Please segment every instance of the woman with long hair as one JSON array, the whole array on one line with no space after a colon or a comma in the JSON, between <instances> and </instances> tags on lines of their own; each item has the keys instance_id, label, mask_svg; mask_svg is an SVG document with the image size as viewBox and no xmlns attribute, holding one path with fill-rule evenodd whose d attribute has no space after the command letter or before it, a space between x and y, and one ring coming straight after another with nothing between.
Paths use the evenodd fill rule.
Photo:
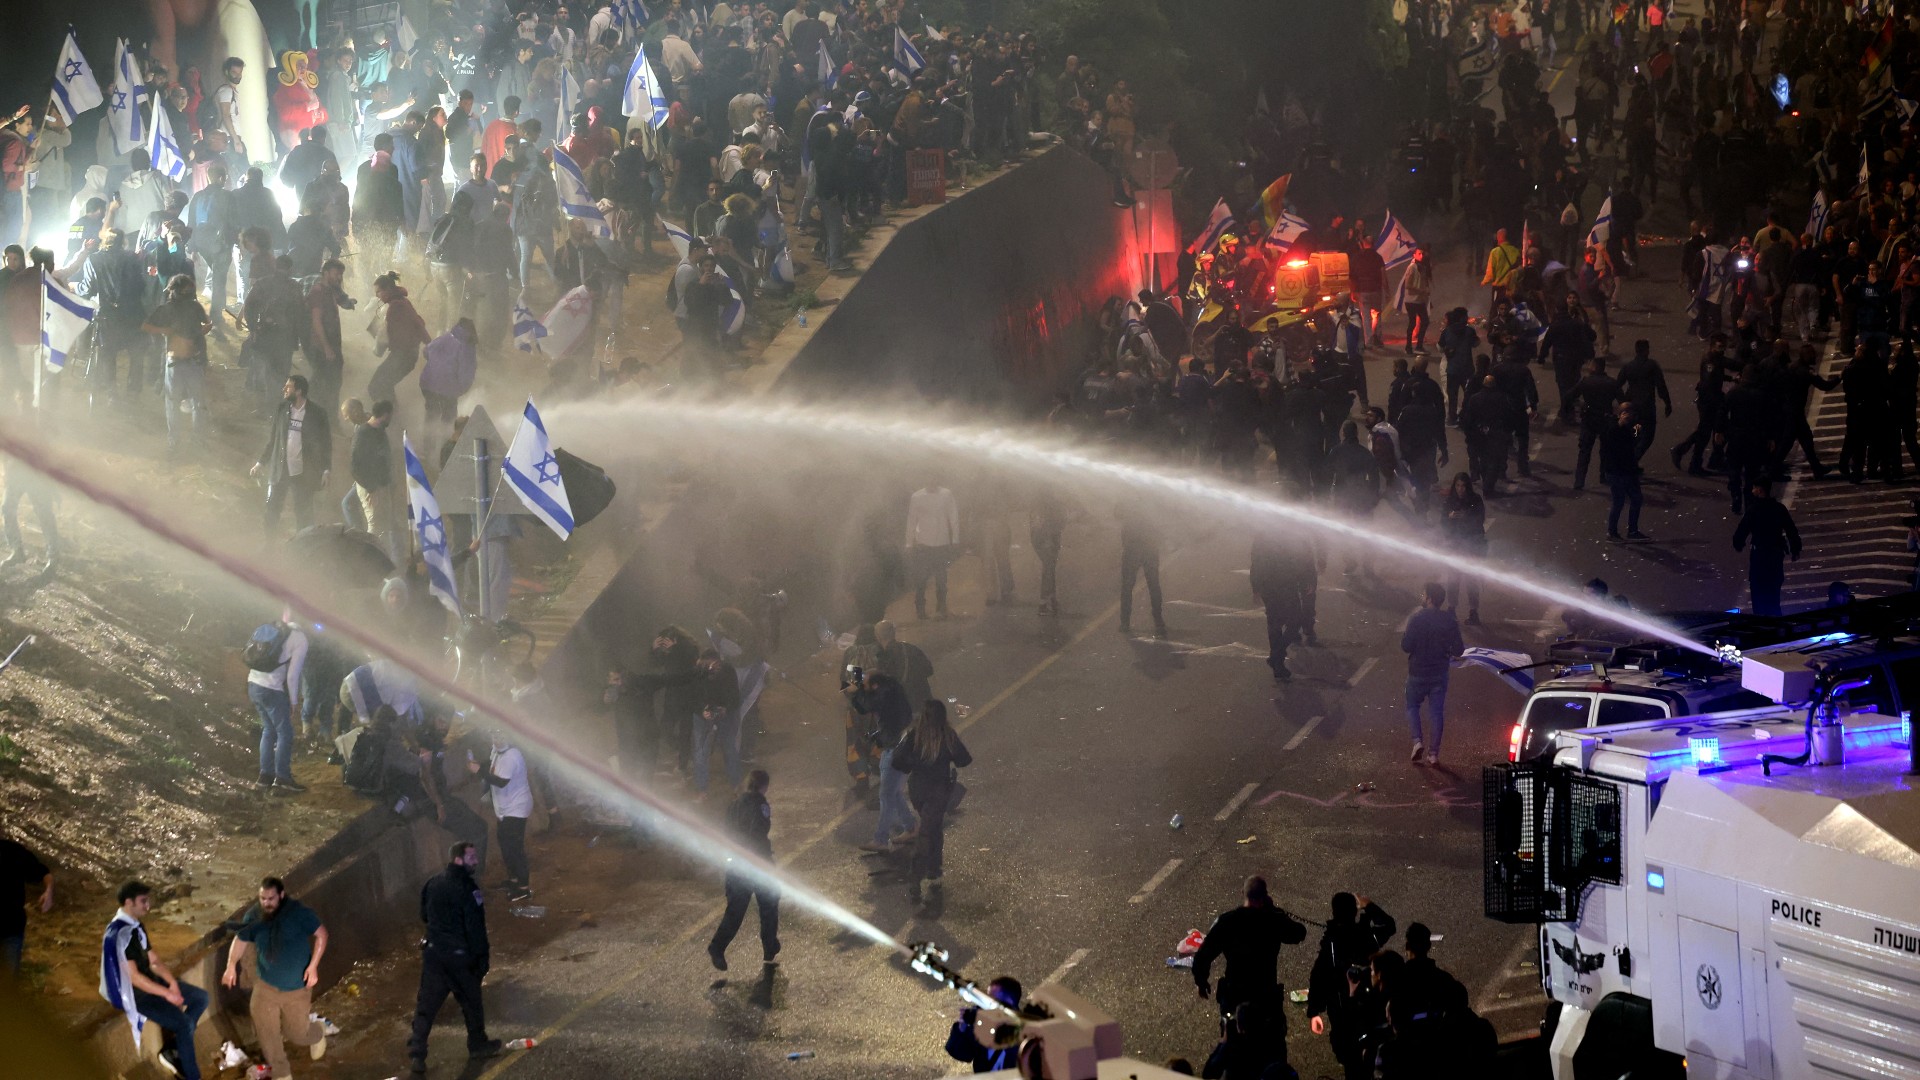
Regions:
<instances>
[{"instance_id":1,"label":"woman with long hair","mask_svg":"<svg viewBox=\"0 0 1920 1080\"><path fill-rule=\"evenodd\" d=\"M919 819L912 860L911 898L916 904L922 900L921 881L937 891L944 885L944 820L957 783L956 769L971 765L971 754L948 721L944 702L931 698L893 752L892 768L908 775L908 799Z\"/></svg>"},{"instance_id":2,"label":"woman with long hair","mask_svg":"<svg viewBox=\"0 0 1920 1080\"><path fill-rule=\"evenodd\" d=\"M1459 472L1442 500L1442 527L1448 546L1464 557L1477 558L1484 556L1487 546L1485 534L1485 506L1483 498L1475 491L1470 473ZM1464 624L1471 626L1479 625L1478 605L1480 600L1479 579L1456 566L1450 571L1449 594L1452 609L1457 608L1463 588L1467 594L1469 611Z\"/></svg>"}]
</instances>

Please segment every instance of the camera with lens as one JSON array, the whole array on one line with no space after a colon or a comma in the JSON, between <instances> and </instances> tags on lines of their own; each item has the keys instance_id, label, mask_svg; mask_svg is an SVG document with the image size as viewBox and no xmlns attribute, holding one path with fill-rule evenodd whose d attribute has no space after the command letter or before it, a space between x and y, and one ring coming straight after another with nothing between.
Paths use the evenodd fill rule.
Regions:
<instances>
[{"instance_id":1,"label":"camera with lens","mask_svg":"<svg viewBox=\"0 0 1920 1080\"><path fill-rule=\"evenodd\" d=\"M860 666L849 664L846 668L845 678L842 685L864 686L864 671Z\"/></svg>"}]
</instances>

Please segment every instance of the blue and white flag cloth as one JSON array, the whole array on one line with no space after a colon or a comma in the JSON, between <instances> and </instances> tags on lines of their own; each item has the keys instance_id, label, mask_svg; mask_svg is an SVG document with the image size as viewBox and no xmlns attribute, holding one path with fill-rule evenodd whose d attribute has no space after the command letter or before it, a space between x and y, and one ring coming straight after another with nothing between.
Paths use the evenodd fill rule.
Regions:
<instances>
[{"instance_id":1,"label":"blue and white flag cloth","mask_svg":"<svg viewBox=\"0 0 1920 1080\"><path fill-rule=\"evenodd\" d=\"M582 90L578 82L574 77L570 68L562 66L559 88L558 129L555 133L556 140L564 138L570 130L570 123L579 106Z\"/></svg>"},{"instance_id":2,"label":"blue and white flag cloth","mask_svg":"<svg viewBox=\"0 0 1920 1080\"><path fill-rule=\"evenodd\" d=\"M395 41L402 52L411 55L415 50L418 40L418 35L407 16L403 14L399 18L396 31Z\"/></svg>"},{"instance_id":3,"label":"blue and white flag cloth","mask_svg":"<svg viewBox=\"0 0 1920 1080\"><path fill-rule=\"evenodd\" d=\"M1211 250L1234 223L1235 219L1230 209L1223 199L1218 199L1210 214L1206 226L1189 246L1187 250L1189 254L1197 254Z\"/></svg>"},{"instance_id":4,"label":"blue and white flag cloth","mask_svg":"<svg viewBox=\"0 0 1920 1080\"><path fill-rule=\"evenodd\" d=\"M1524 693L1531 692L1534 684L1533 657L1523 652L1499 650L1481 647L1472 647L1464 650L1454 661L1456 666L1477 666L1486 668L1514 688Z\"/></svg>"},{"instance_id":5,"label":"blue and white flag cloth","mask_svg":"<svg viewBox=\"0 0 1920 1080\"><path fill-rule=\"evenodd\" d=\"M146 144L146 130L141 108L148 96L146 80L126 41L123 37L117 41L114 82L108 100L108 119L116 155L122 156Z\"/></svg>"},{"instance_id":6,"label":"blue and white flag cloth","mask_svg":"<svg viewBox=\"0 0 1920 1080\"><path fill-rule=\"evenodd\" d=\"M556 145L551 150L560 208L568 217L586 222L593 236L604 239L612 238L612 230L604 215L595 204L583 174L576 162Z\"/></svg>"},{"instance_id":7,"label":"blue and white flag cloth","mask_svg":"<svg viewBox=\"0 0 1920 1080\"><path fill-rule=\"evenodd\" d=\"M1278 220L1262 241L1263 246L1283 255L1308 231L1309 225L1306 220L1291 212L1283 212Z\"/></svg>"},{"instance_id":8,"label":"blue and white flag cloth","mask_svg":"<svg viewBox=\"0 0 1920 1080\"><path fill-rule=\"evenodd\" d=\"M1817 242L1821 241L1830 209L1830 202L1823 189L1817 192L1813 199L1806 231Z\"/></svg>"},{"instance_id":9,"label":"blue and white flag cloth","mask_svg":"<svg viewBox=\"0 0 1920 1080\"><path fill-rule=\"evenodd\" d=\"M409 502L409 515L426 569L429 591L458 619L462 614L448 543L448 533L436 499L421 463L411 446L409 437L402 433Z\"/></svg>"},{"instance_id":10,"label":"blue and white flag cloth","mask_svg":"<svg viewBox=\"0 0 1920 1080\"><path fill-rule=\"evenodd\" d=\"M533 400L529 398L523 411L523 422L508 450L503 466L505 479L529 510L565 541L575 526L556 455L552 451L550 439Z\"/></svg>"},{"instance_id":11,"label":"blue and white flag cloth","mask_svg":"<svg viewBox=\"0 0 1920 1080\"><path fill-rule=\"evenodd\" d=\"M1374 247L1382 259L1385 267L1389 269L1411 260L1418 245L1404 225L1389 211L1375 240Z\"/></svg>"},{"instance_id":12,"label":"blue and white flag cloth","mask_svg":"<svg viewBox=\"0 0 1920 1080\"><path fill-rule=\"evenodd\" d=\"M536 353L542 352L538 339L547 336L548 330L525 305L525 297L523 292L516 300L513 312L513 331L515 343L520 351Z\"/></svg>"},{"instance_id":13,"label":"blue and white flag cloth","mask_svg":"<svg viewBox=\"0 0 1920 1080\"><path fill-rule=\"evenodd\" d=\"M43 291L42 318L42 344L47 350L46 361L50 370L59 371L65 368L68 352L96 315L97 305L76 295L51 275L42 271Z\"/></svg>"},{"instance_id":14,"label":"blue and white flag cloth","mask_svg":"<svg viewBox=\"0 0 1920 1080\"><path fill-rule=\"evenodd\" d=\"M1462 79L1485 79L1495 71L1499 63L1498 46L1494 35L1489 34L1460 54L1456 64L1457 75Z\"/></svg>"},{"instance_id":15,"label":"blue and white flag cloth","mask_svg":"<svg viewBox=\"0 0 1920 1080\"><path fill-rule=\"evenodd\" d=\"M166 108L155 108L151 116L151 134L148 147L152 168L176 183L183 181L188 171L184 155L172 132Z\"/></svg>"},{"instance_id":16,"label":"blue and white flag cloth","mask_svg":"<svg viewBox=\"0 0 1920 1080\"><path fill-rule=\"evenodd\" d=\"M134 988L126 972L130 964L126 955L132 940L137 937L143 951L148 947L145 932L138 921L123 912L117 913L104 932L101 950L99 993L101 997L126 1014L137 1048L143 1031L145 1018L137 1008Z\"/></svg>"},{"instance_id":17,"label":"blue and white flag cloth","mask_svg":"<svg viewBox=\"0 0 1920 1080\"><path fill-rule=\"evenodd\" d=\"M944 42L946 39L942 33L929 23L925 25L928 39L932 41Z\"/></svg>"},{"instance_id":18,"label":"blue and white flag cloth","mask_svg":"<svg viewBox=\"0 0 1920 1080\"><path fill-rule=\"evenodd\" d=\"M722 313L721 322L721 332L728 337L739 334L744 328L747 304L734 279L722 268L717 271L727 287L729 294L729 300Z\"/></svg>"},{"instance_id":19,"label":"blue and white flag cloth","mask_svg":"<svg viewBox=\"0 0 1920 1080\"><path fill-rule=\"evenodd\" d=\"M651 127L658 129L667 121L669 110L668 101L662 89L662 84L642 48L636 55L625 84L621 112L634 119L644 118Z\"/></svg>"},{"instance_id":20,"label":"blue and white flag cloth","mask_svg":"<svg viewBox=\"0 0 1920 1080\"><path fill-rule=\"evenodd\" d=\"M690 233L685 229L668 221L662 217L659 221L663 231L669 241L676 249L681 260L686 260L694 239Z\"/></svg>"},{"instance_id":21,"label":"blue and white flag cloth","mask_svg":"<svg viewBox=\"0 0 1920 1080\"><path fill-rule=\"evenodd\" d=\"M896 25L893 49L894 65L909 76L915 75L926 67L926 61L901 28Z\"/></svg>"},{"instance_id":22,"label":"blue and white flag cloth","mask_svg":"<svg viewBox=\"0 0 1920 1080\"><path fill-rule=\"evenodd\" d=\"M767 265L768 279L775 284L784 287L792 287L798 282L789 246L783 244L777 253L769 261Z\"/></svg>"},{"instance_id":23,"label":"blue and white flag cloth","mask_svg":"<svg viewBox=\"0 0 1920 1080\"><path fill-rule=\"evenodd\" d=\"M1610 239L1612 218L1611 197L1610 192L1599 209L1595 222L1587 236L1586 242L1588 246L1603 244Z\"/></svg>"},{"instance_id":24,"label":"blue and white flag cloth","mask_svg":"<svg viewBox=\"0 0 1920 1080\"><path fill-rule=\"evenodd\" d=\"M825 91L830 92L834 89L837 82L837 67L826 47L824 39L819 43L817 55L817 78Z\"/></svg>"},{"instance_id":25,"label":"blue and white flag cloth","mask_svg":"<svg viewBox=\"0 0 1920 1080\"><path fill-rule=\"evenodd\" d=\"M70 28L60 55L52 86L52 105L66 124L71 125L77 116L103 104L104 96L86 59L79 47L74 31Z\"/></svg>"}]
</instances>

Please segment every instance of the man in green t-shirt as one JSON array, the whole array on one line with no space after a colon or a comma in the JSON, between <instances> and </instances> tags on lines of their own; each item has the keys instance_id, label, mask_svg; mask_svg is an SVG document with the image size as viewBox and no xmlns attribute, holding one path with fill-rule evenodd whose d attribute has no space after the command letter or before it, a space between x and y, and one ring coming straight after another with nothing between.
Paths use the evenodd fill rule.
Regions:
<instances>
[{"instance_id":1,"label":"man in green t-shirt","mask_svg":"<svg viewBox=\"0 0 1920 1080\"><path fill-rule=\"evenodd\" d=\"M283 881L269 876L260 883L257 906L234 937L222 983L228 987L238 986L240 962L251 952L256 956L250 1011L254 1030L276 1079L292 1076L284 1045L285 1041L309 1048L313 1061L323 1058L326 1048L325 1028L310 1013L312 989L318 982L319 967L329 936L318 914L302 903L287 897Z\"/></svg>"}]
</instances>

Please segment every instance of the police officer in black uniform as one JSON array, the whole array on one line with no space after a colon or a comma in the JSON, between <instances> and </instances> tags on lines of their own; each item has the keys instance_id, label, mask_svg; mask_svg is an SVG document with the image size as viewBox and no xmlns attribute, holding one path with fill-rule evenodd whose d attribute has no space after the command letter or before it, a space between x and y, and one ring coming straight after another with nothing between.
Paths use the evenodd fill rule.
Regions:
<instances>
[{"instance_id":1,"label":"police officer in black uniform","mask_svg":"<svg viewBox=\"0 0 1920 1080\"><path fill-rule=\"evenodd\" d=\"M1265 878L1253 876L1245 884L1243 905L1218 916L1208 931L1192 966L1199 997L1205 999L1212 990L1210 975L1214 958L1225 956L1226 966L1215 994L1223 1019L1244 1002L1273 998L1278 995L1277 958L1280 946L1303 943L1307 928L1272 903Z\"/></svg>"},{"instance_id":2,"label":"police officer in black uniform","mask_svg":"<svg viewBox=\"0 0 1920 1080\"><path fill-rule=\"evenodd\" d=\"M724 883L726 910L707 949L715 969L727 971L725 951L743 923L749 899L757 902L764 963L773 964L781 948L778 936L780 890L764 877L747 875L728 869ZM769 785L769 773L757 768L750 773L741 794L728 808L725 819L727 829L742 847L771 863L772 857L770 840L771 810L765 794Z\"/></svg>"},{"instance_id":3,"label":"police officer in black uniform","mask_svg":"<svg viewBox=\"0 0 1920 1080\"><path fill-rule=\"evenodd\" d=\"M449 993L458 1001L466 1024L469 1056L476 1059L500 1055L504 1044L486 1034L481 981L489 969L490 950L484 916L482 891L474 876L481 862L475 845L464 841L453 844L447 869L427 882L421 893L421 917L426 926L420 982L408 1048L412 1073L425 1075L428 1038L436 1016Z\"/></svg>"}]
</instances>

